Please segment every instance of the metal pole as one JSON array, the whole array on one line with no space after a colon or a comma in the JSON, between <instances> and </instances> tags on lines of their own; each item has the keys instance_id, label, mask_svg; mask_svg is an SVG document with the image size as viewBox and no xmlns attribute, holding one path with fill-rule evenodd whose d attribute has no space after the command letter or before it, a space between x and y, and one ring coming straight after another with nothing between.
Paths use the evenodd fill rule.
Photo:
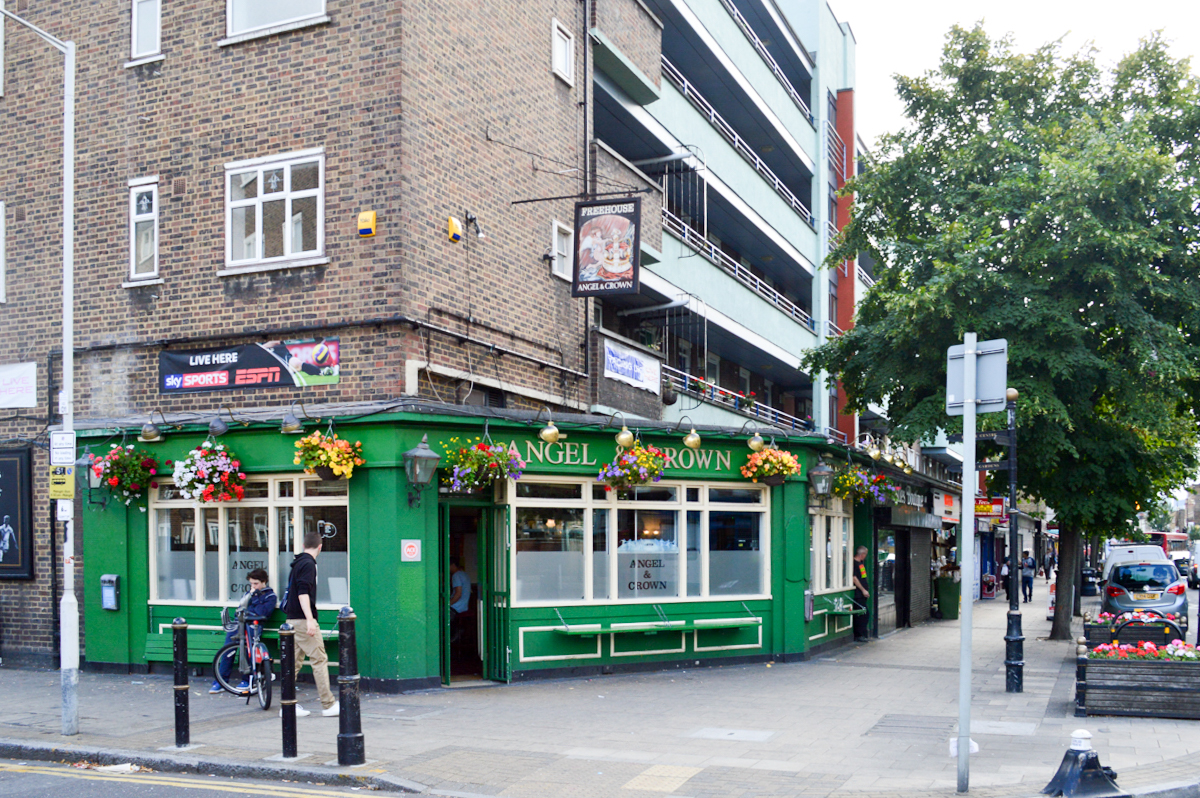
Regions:
<instances>
[{"instance_id":1,"label":"metal pole","mask_svg":"<svg viewBox=\"0 0 1200 798\"><path fill-rule=\"evenodd\" d=\"M969 770L971 699L973 597L967 588L973 583L974 563L973 545L975 532L976 456L976 381L977 334L968 332L964 335L963 436L963 520L958 539L960 558L960 620L959 726L957 742L957 792L966 793L969 787Z\"/></svg>"},{"instance_id":2,"label":"metal pole","mask_svg":"<svg viewBox=\"0 0 1200 798\"><path fill-rule=\"evenodd\" d=\"M281 674L282 754L284 758L296 758L298 754L297 740L295 674L294 628L286 622L279 627Z\"/></svg>"},{"instance_id":3,"label":"metal pole","mask_svg":"<svg viewBox=\"0 0 1200 798\"><path fill-rule=\"evenodd\" d=\"M361 765L366 762L364 739L361 727L359 688L360 684L357 663L355 622L356 618L351 607L345 606L340 610L338 618L339 636L338 663L339 707L338 762L340 766Z\"/></svg>"},{"instance_id":4,"label":"metal pole","mask_svg":"<svg viewBox=\"0 0 1200 798\"><path fill-rule=\"evenodd\" d=\"M1009 548L1013 563L1009 569L1010 586L1009 595L1010 605L1007 618L1006 649L1006 693L1023 693L1023 636L1019 594L1017 589L1015 559L1019 544L1019 513L1017 507L1017 457L1016 434L1016 406L1017 390L1010 388L1006 392L1007 404L1008 428L1010 440L1008 451L1009 505Z\"/></svg>"},{"instance_id":5,"label":"metal pole","mask_svg":"<svg viewBox=\"0 0 1200 798\"><path fill-rule=\"evenodd\" d=\"M187 639L187 621L179 616L172 622L173 640L175 744L177 748L187 747L190 743L189 712L189 689Z\"/></svg>"}]
</instances>

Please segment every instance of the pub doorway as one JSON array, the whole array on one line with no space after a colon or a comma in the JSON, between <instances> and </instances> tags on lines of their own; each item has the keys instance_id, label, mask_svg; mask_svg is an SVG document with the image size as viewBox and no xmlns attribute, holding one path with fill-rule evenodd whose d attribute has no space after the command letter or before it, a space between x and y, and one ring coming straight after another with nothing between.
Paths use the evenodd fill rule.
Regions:
<instances>
[{"instance_id":1,"label":"pub doorway","mask_svg":"<svg viewBox=\"0 0 1200 798\"><path fill-rule=\"evenodd\" d=\"M460 500L440 504L440 569L442 681L443 686L468 686L488 680L508 681L510 677L507 639L508 609L507 578L507 550L505 539L507 508L476 500ZM452 575L451 562L462 575L458 578ZM452 598L456 607L451 613Z\"/></svg>"}]
</instances>

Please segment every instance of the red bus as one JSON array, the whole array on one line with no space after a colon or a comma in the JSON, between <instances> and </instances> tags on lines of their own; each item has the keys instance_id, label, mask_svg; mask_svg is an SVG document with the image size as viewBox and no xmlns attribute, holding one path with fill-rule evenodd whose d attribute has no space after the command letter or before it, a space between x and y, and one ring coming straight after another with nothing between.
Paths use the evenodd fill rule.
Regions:
<instances>
[{"instance_id":1,"label":"red bus","mask_svg":"<svg viewBox=\"0 0 1200 798\"><path fill-rule=\"evenodd\" d=\"M1189 552L1188 536L1186 533L1166 532L1150 532L1149 537L1151 543L1162 547L1164 551L1170 559L1175 559L1172 555L1177 552Z\"/></svg>"}]
</instances>

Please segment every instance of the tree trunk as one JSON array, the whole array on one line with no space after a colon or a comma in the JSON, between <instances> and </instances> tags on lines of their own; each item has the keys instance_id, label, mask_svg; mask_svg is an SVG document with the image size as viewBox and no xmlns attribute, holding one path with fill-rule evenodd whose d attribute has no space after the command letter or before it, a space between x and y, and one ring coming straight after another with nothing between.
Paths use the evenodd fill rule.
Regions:
<instances>
[{"instance_id":1,"label":"tree trunk","mask_svg":"<svg viewBox=\"0 0 1200 798\"><path fill-rule=\"evenodd\" d=\"M1056 593L1055 612L1050 635L1051 640L1071 640L1071 622L1073 611L1073 586L1079 570L1078 553L1081 549L1078 530L1061 523L1060 528L1059 568L1057 572L1055 585Z\"/></svg>"},{"instance_id":2,"label":"tree trunk","mask_svg":"<svg viewBox=\"0 0 1200 798\"><path fill-rule=\"evenodd\" d=\"M1081 533L1078 537L1078 542L1076 558L1076 563L1073 572L1073 596L1072 609L1074 617L1082 617L1082 569L1084 562L1084 535Z\"/></svg>"}]
</instances>

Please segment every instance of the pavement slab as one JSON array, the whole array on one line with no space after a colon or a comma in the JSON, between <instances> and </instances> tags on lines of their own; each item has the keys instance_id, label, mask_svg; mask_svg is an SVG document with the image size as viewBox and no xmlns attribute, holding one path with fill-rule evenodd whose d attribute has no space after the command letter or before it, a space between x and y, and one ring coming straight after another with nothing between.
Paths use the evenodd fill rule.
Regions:
<instances>
[{"instance_id":1,"label":"pavement slab","mask_svg":"<svg viewBox=\"0 0 1200 798\"><path fill-rule=\"evenodd\" d=\"M626 798L766 796L813 798L956 796L956 764L947 745L958 724L958 621L931 621L872 642L832 651L807 662L740 665L576 679L538 681L479 689L428 690L400 695L362 695L362 723L369 766L323 770L379 779L379 786L446 796L533 798ZM1075 728L1089 728L1102 762L1118 770L1120 787L1141 795L1200 796L1200 721L1074 717L1074 643L1048 640L1044 613L1026 608L1024 693L1005 693L1004 649L1007 603L977 602L974 614L972 737L981 749L971 757L971 794L985 798L1036 796L1056 770ZM167 675L80 674L81 735L60 736L58 672L2 668L0 674L6 698L0 721L0 749L70 759L64 745L92 751L117 751L165 766L302 767L336 761L338 722L315 714L298 722L300 762L280 763L280 724L277 711L264 712L229 695L208 695L206 679L196 679L190 692L192 759L175 754L171 677ZM301 685L300 703L316 703L312 685Z\"/></svg>"}]
</instances>

